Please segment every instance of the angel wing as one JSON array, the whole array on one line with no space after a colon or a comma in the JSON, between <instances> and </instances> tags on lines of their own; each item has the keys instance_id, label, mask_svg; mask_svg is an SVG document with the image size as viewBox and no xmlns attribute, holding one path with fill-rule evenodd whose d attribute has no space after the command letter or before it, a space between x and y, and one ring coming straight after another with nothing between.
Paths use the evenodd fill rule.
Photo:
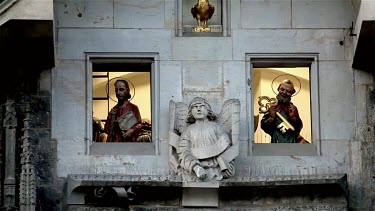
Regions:
<instances>
[{"instance_id":1,"label":"angel wing","mask_svg":"<svg viewBox=\"0 0 375 211\"><path fill-rule=\"evenodd\" d=\"M180 102L175 102L171 100L169 104L170 118L170 131L171 131L179 135L181 135L185 130L187 126L188 125L186 121L188 113L188 105L184 103Z\"/></svg>"},{"instance_id":2,"label":"angel wing","mask_svg":"<svg viewBox=\"0 0 375 211\"><path fill-rule=\"evenodd\" d=\"M237 99L229 99L224 102L224 103L220 112L218 115L218 119L217 121L220 126L224 128L225 131L229 133L232 142L232 146L224 153L227 160L232 160L238 156L239 152L239 140L240 118L240 101Z\"/></svg>"},{"instance_id":3,"label":"angel wing","mask_svg":"<svg viewBox=\"0 0 375 211\"><path fill-rule=\"evenodd\" d=\"M169 106L169 136L168 138L169 142L170 168L174 174L179 174L180 172L180 168L178 160L177 149L178 143L180 136L185 130L187 126L186 119L187 119L188 111L188 107L189 106L184 103L180 102L175 102L171 100L170 99Z\"/></svg>"}]
</instances>

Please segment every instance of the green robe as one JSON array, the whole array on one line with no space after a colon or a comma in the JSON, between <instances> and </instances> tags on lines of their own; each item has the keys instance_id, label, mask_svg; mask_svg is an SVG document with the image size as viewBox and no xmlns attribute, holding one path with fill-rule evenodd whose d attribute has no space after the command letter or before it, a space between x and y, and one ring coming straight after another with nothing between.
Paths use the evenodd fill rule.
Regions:
<instances>
[{"instance_id":1,"label":"green robe","mask_svg":"<svg viewBox=\"0 0 375 211\"><path fill-rule=\"evenodd\" d=\"M271 136L271 143L297 143L297 138L302 128L302 122L300 118L299 119L298 117L296 122L292 122L289 117L289 113L288 115L284 110L279 111L279 112L284 118L288 120L290 124L292 124L295 129L294 131L290 130L288 130L284 133L281 132L277 127L282 121L281 119L276 116L275 121L275 122L271 124L267 121L270 117L269 114L264 115L264 116L261 121L261 127L265 132Z\"/></svg>"}]
</instances>

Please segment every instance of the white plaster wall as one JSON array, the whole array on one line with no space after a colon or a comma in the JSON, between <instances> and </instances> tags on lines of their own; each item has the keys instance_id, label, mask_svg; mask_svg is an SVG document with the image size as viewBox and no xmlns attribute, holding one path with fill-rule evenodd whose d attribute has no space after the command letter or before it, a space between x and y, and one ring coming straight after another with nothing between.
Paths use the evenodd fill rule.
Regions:
<instances>
[{"instance_id":1,"label":"white plaster wall","mask_svg":"<svg viewBox=\"0 0 375 211\"><path fill-rule=\"evenodd\" d=\"M66 61L60 60L52 71L52 98L51 102L52 108L52 119L51 123L52 127L52 138L57 140L57 156L59 160L58 165L58 171L59 175L64 175L64 172L71 172L71 170L66 168L76 168L76 166L88 161L83 156L85 153L85 127L86 121L85 98L84 89L85 91L85 76L84 61Z\"/></svg>"},{"instance_id":2,"label":"white plaster wall","mask_svg":"<svg viewBox=\"0 0 375 211\"><path fill-rule=\"evenodd\" d=\"M347 1L332 1L329 5L326 1L278 0L265 1L231 0L231 37L174 37L175 13L175 1L125 1L114 0L86 1L76 4L68 0L56 0L54 6L57 25L57 65L52 71L52 137L58 141L58 176L65 176L71 173L97 172L128 173L134 171L147 174L147 167L154 173L167 172L167 144L169 121L168 111L169 100L180 101L187 103L195 96L206 97L211 103L214 111L219 112L222 104L226 99L236 98L241 101L240 133L241 145L241 156L238 168L243 170L240 175L244 176L247 168L262 174L286 174L293 172L297 174L347 172L348 142L354 138L355 121L354 102L355 95L353 81L354 76L347 53L352 47L350 43L343 46L339 44L352 20L352 10ZM85 73L84 52L155 52L159 54L160 87L159 112L160 117L159 121L160 155L140 156L86 156L85 131ZM247 108L247 103L253 103L245 96L249 90L247 74L245 53L317 53L319 58L319 88L322 156L303 156L296 159L286 156L248 156L248 129ZM77 6L80 11L84 8L81 18L77 16ZM329 12L330 8L334 8L335 12Z\"/></svg>"},{"instance_id":3,"label":"white plaster wall","mask_svg":"<svg viewBox=\"0 0 375 211\"><path fill-rule=\"evenodd\" d=\"M114 13L115 19L114 26L117 28L164 28L164 0L151 0L153 1L145 0L129 0L125 1L121 0L114 0Z\"/></svg>"},{"instance_id":4,"label":"white plaster wall","mask_svg":"<svg viewBox=\"0 0 375 211\"><path fill-rule=\"evenodd\" d=\"M244 55L249 52L256 53L319 53L319 60L338 60L336 61L344 60L345 51L345 47L339 45L339 41L343 38L343 30L339 29L261 29L256 29L252 30L234 30L232 35L233 51L233 60L244 60Z\"/></svg>"},{"instance_id":5,"label":"white plaster wall","mask_svg":"<svg viewBox=\"0 0 375 211\"><path fill-rule=\"evenodd\" d=\"M354 93L353 74L350 67L351 63L350 61L322 61L320 64L320 72L319 76L320 86L320 115L321 139L330 140L350 140L354 139L355 124L354 121Z\"/></svg>"},{"instance_id":6,"label":"white plaster wall","mask_svg":"<svg viewBox=\"0 0 375 211\"><path fill-rule=\"evenodd\" d=\"M242 103L246 101L246 94L250 91L247 85L246 74L245 70L246 66L244 62L238 61L228 61L223 63L223 100L232 99L239 99L241 103L240 112L241 116L240 117L240 140L248 140L247 127L247 123L246 112L246 103Z\"/></svg>"},{"instance_id":7,"label":"white plaster wall","mask_svg":"<svg viewBox=\"0 0 375 211\"><path fill-rule=\"evenodd\" d=\"M292 27L295 28L349 28L353 20L353 11L351 2L348 0L324 0L326 1L318 0L292 0Z\"/></svg>"},{"instance_id":8,"label":"white plaster wall","mask_svg":"<svg viewBox=\"0 0 375 211\"><path fill-rule=\"evenodd\" d=\"M279 0L261 1L247 0L243 0L239 3L241 4L240 11L241 16L240 19L240 23L241 28L245 29L256 28L291 28L291 9L292 3L291 5L291 0Z\"/></svg>"},{"instance_id":9,"label":"white plaster wall","mask_svg":"<svg viewBox=\"0 0 375 211\"><path fill-rule=\"evenodd\" d=\"M85 66L84 61L59 60L52 72L52 124L53 138L57 138L59 141L63 141L67 140L80 143L84 140L85 135L86 113L85 104L86 106L85 97L85 91L86 87L85 82ZM77 151L77 153L84 153L83 147L75 147L73 151ZM67 150L71 153L72 150Z\"/></svg>"},{"instance_id":10,"label":"white plaster wall","mask_svg":"<svg viewBox=\"0 0 375 211\"><path fill-rule=\"evenodd\" d=\"M0 15L0 25L1 25L12 19L33 20L53 20L53 0L17 0L14 5L8 8L5 12Z\"/></svg>"},{"instance_id":11,"label":"white plaster wall","mask_svg":"<svg viewBox=\"0 0 375 211\"><path fill-rule=\"evenodd\" d=\"M94 28L79 28L75 29L69 28L60 28L57 34L58 38L57 45L57 54L59 59L84 59L84 52L158 52L160 56L161 60L170 60L172 55L171 48L171 30L163 29L145 29L141 30L135 29L112 29L102 28L98 29Z\"/></svg>"},{"instance_id":12,"label":"white plaster wall","mask_svg":"<svg viewBox=\"0 0 375 211\"><path fill-rule=\"evenodd\" d=\"M169 101L172 100L175 102L180 102L183 100L182 93L182 68L181 61L162 61L160 64L160 78L162 79L160 85L160 122L159 120L160 126L159 125L160 133L160 139L166 141L168 137L169 123Z\"/></svg>"},{"instance_id":13,"label":"white plaster wall","mask_svg":"<svg viewBox=\"0 0 375 211\"><path fill-rule=\"evenodd\" d=\"M55 0L54 3L55 16L57 17L56 22L56 27L70 27L89 28L112 27L114 23L113 18L113 0L108 0L92 1L88 5L86 1L73 1L59 0Z\"/></svg>"},{"instance_id":14,"label":"white plaster wall","mask_svg":"<svg viewBox=\"0 0 375 211\"><path fill-rule=\"evenodd\" d=\"M173 60L197 61L206 60L232 60L232 55L233 39L229 37L172 37L172 52ZM202 65L204 65L204 62L198 62Z\"/></svg>"}]
</instances>

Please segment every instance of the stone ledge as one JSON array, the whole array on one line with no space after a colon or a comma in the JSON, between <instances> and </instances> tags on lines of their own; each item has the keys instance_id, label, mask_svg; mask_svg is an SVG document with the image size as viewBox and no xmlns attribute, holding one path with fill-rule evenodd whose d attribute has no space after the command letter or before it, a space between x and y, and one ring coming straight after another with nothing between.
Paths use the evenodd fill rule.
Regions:
<instances>
[{"instance_id":1,"label":"stone ledge","mask_svg":"<svg viewBox=\"0 0 375 211\"><path fill-rule=\"evenodd\" d=\"M128 185L135 186L139 185L142 186L181 186L182 181L180 176L158 175L116 175L104 174L106 175L98 174L72 174L68 176L68 185L73 183L73 187L82 186L130 186Z\"/></svg>"},{"instance_id":2,"label":"stone ledge","mask_svg":"<svg viewBox=\"0 0 375 211\"><path fill-rule=\"evenodd\" d=\"M68 175L67 190L67 194L68 204L85 204L86 188L104 187L116 189L116 188L135 187L143 187L143 189L162 188L165 190L173 190L177 193L183 189L185 183L182 182L181 176L161 175L106 175L84 174L74 174ZM292 187L317 185L318 186L326 185L330 186L334 185L340 187L342 192L347 199L348 193L347 174L330 174L328 175L313 175L307 176L298 175L267 177L246 177L226 179L219 182L219 188L229 188L233 189L244 188L280 187L287 186ZM173 196L178 198L181 196Z\"/></svg>"},{"instance_id":3,"label":"stone ledge","mask_svg":"<svg viewBox=\"0 0 375 211\"><path fill-rule=\"evenodd\" d=\"M131 206L130 209L132 211L219 211L217 210L224 211L243 211L264 210L283 211L287 210L302 211L306 210L313 211L319 211L323 210L328 211L347 211L346 207L337 206L333 205L315 205L317 206L311 205L281 205L277 206L272 206L264 207L258 206L243 208L189 208L167 207L160 207L154 208L156 207L138 206Z\"/></svg>"},{"instance_id":4,"label":"stone ledge","mask_svg":"<svg viewBox=\"0 0 375 211\"><path fill-rule=\"evenodd\" d=\"M260 177L238 178L233 178L221 181L220 184L221 188L223 186L274 186L295 185L299 185L322 184L339 184L343 187L347 185L347 174L326 174L324 175L299 175L271 176Z\"/></svg>"},{"instance_id":5,"label":"stone ledge","mask_svg":"<svg viewBox=\"0 0 375 211\"><path fill-rule=\"evenodd\" d=\"M182 187L182 179L180 175L175 176L173 175L124 175L118 174L114 175L110 174L70 174L68 177L68 183L78 183L82 186L114 186L112 185L121 186L134 185L175 186ZM269 186L292 185L319 184L341 184L347 181L347 174L325 174L323 175L291 175L275 176L253 177L236 177L220 181L220 186Z\"/></svg>"}]
</instances>

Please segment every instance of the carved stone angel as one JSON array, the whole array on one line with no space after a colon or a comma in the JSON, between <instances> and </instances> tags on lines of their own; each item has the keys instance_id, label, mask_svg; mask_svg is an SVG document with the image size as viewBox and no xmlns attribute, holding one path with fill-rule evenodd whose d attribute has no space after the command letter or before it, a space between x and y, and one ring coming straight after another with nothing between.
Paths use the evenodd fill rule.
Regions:
<instances>
[{"instance_id":1,"label":"carved stone angel","mask_svg":"<svg viewBox=\"0 0 375 211\"><path fill-rule=\"evenodd\" d=\"M218 115L213 112L209 103L204 98L196 97L191 102L189 106L183 103L176 103L170 100L170 132L169 136L170 152L170 162L172 171L177 174L182 174L184 181L216 181L231 177L235 175L234 159L238 156L239 150L238 136L239 134L239 119L240 101L234 99L228 100L223 104L221 112Z\"/></svg>"}]
</instances>

